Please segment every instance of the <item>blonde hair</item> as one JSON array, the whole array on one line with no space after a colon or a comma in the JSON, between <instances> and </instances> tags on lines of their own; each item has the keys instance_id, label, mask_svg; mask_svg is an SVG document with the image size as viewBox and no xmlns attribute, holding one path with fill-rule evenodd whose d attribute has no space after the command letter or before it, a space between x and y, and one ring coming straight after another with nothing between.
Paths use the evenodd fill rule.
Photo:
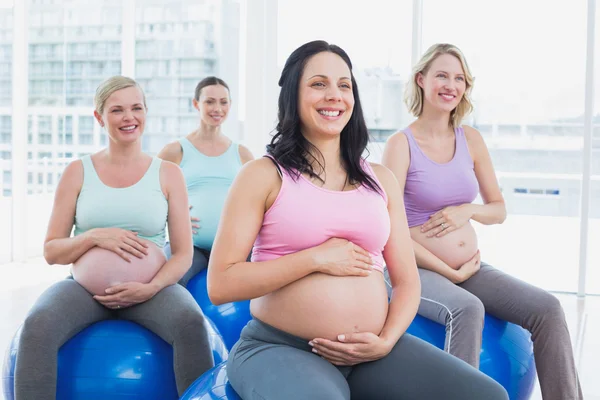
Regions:
<instances>
[{"instance_id":1,"label":"blonde hair","mask_svg":"<svg viewBox=\"0 0 600 400\"><path fill-rule=\"evenodd\" d=\"M136 87L141 92L143 99L144 107L147 108L146 103L145 95L139 84L134 80L130 78L122 76L113 76L101 83L98 87L95 94L94 101L95 110L101 115L103 114L105 104L108 98L115 92L119 90L131 87Z\"/></svg>"},{"instance_id":2,"label":"blonde hair","mask_svg":"<svg viewBox=\"0 0 600 400\"><path fill-rule=\"evenodd\" d=\"M406 88L405 101L409 110L415 117L419 117L423 111L424 98L423 89L418 85L417 81L419 74L425 75L436 58L444 54L449 54L457 58L461 64L465 77L466 89L462 98L458 105L450 114L450 122L453 128L458 127L465 116L472 112L473 106L470 97L473 84L473 78L465 58L461 51L454 45L442 43L432 45L425 53L413 68L410 80Z\"/></svg>"}]
</instances>

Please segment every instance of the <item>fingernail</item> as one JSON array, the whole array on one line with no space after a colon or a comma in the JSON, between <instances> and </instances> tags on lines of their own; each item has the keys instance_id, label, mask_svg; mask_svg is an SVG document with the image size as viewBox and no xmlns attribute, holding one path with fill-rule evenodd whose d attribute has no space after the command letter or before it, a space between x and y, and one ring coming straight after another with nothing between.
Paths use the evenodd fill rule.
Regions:
<instances>
[{"instance_id":1,"label":"fingernail","mask_svg":"<svg viewBox=\"0 0 600 400\"><path fill-rule=\"evenodd\" d=\"M339 335L338 338L339 341L344 341L345 339L345 335Z\"/></svg>"},{"instance_id":2,"label":"fingernail","mask_svg":"<svg viewBox=\"0 0 600 400\"><path fill-rule=\"evenodd\" d=\"M307 343L311 346L314 346L314 343L311 341L310 341Z\"/></svg>"},{"instance_id":3,"label":"fingernail","mask_svg":"<svg viewBox=\"0 0 600 400\"><path fill-rule=\"evenodd\" d=\"M317 344L320 343L316 340L313 340L312 342L313 344Z\"/></svg>"},{"instance_id":4,"label":"fingernail","mask_svg":"<svg viewBox=\"0 0 600 400\"><path fill-rule=\"evenodd\" d=\"M317 349L314 349L313 347L312 352L317 354L318 354L318 353Z\"/></svg>"}]
</instances>

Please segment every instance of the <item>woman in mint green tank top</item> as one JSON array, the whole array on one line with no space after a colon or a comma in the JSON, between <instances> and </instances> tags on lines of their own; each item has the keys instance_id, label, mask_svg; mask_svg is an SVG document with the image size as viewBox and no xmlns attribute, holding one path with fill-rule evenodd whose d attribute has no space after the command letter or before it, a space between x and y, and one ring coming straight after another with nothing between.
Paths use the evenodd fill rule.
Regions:
<instances>
[{"instance_id":1,"label":"woman in mint green tank top","mask_svg":"<svg viewBox=\"0 0 600 400\"><path fill-rule=\"evenodd\" d=\"M73 264L72 277L55 284L40 296L23 324L15 372L15 399L53 399L56 393L58 349L70 338L93 323L108 319L123 319L132 321L152 331L173 346L175 378L179 395L199 376L214 365L203 314L191 295L177 283L187 270L192 260L191 229L184 177L177 165L150 156L142 152L141 142L147 110L145 97L139 85L130 78L118 76L105 80L96 91L94 117L107 132L110 140L107 148L73 162L66 168L58 185L44 247L44 256L49 264ZM167 261L162 250L167 226L172 245L172 256Z\"/></svg>"},{"instance_id":2,"label":"woman in mint green tank top","mask_svg":"<svg viewBox=\"0 0 600 400\"><path fill-rule=\"evenodd\" d=\"M200 126L187 136L167 145L157 156L180 165L185 178L188 194L193 234L194 252L193 261L188 271L179 283L185 287L190 279L199 272L207 267L211 249L217 230L223 205L230 186L242 165L253 159L252 153L245 147L234 142L222 133L222 126L229 113L231 101L228 85L221 79L211 76L200 81L195 90L193 105L198 110L200 118ZM168 257L170 253L170 244L166 244L165 251Z\"/></svg>"}]
</instances>

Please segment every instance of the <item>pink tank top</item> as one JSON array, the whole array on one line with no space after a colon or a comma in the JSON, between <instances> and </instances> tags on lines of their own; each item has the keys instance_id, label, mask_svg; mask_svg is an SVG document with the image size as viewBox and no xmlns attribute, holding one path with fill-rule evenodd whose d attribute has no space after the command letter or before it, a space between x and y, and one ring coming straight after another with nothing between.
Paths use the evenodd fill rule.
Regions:
<instances>
[{"instance_id":1,"label":"pink tank top","mask_svg":"<svg viewBox=\"0 0 600 400\"><path fill-rule=\"evenodd\" d=\"M351 241L369 252L374 262L374 269L383 272L384 262L382 252L390 234L390 220L387 208L387 198L369 163L363 160L363 168L377 183L384 194L373 191L364 186L348 191L334 191L319 187L302 175L295 181L281 166L282 183L280 191L274 203L264 215L263 223L255 242L252 254L252 261L266 261L319 245L331 238L339 238Z\"/></svg>"}]
</instances>

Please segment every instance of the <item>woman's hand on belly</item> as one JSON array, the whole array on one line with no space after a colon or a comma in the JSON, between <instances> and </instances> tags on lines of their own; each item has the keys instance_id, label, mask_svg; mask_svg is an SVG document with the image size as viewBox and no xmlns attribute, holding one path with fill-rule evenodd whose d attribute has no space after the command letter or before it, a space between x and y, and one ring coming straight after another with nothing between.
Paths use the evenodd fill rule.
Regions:
<instances>
[{"instance_id":1,"label":"woman's hand on belly","mask_svg":"<svg viewBox=\"0 0 600 400\"><path fill-rule=\"evenodd\" d=\"M88 231L95 246L111 251L117 254L129 263L131 255L140 258L148 254L148 245L142 239L138 237L136 232L134 232L119 228L96 228Z\"/></svg>"},{"instance_id":2,"label":"woman's hand on belly","mask_svg":"<svg viewBox=\"0 0 600 400\"><path fill-rule=\"evenodd\" d=\"M443 209L432 215L427 222L421 226L421 231L429 237L441 237L464 226L471 218L473 214L470 203L457 206L450 206Z\"/></svg>"},{"instance_id":3,"label":"woman's hand on belly","mask_svg":"<svg viewBox=\"0 0 600 400\"><path fill-rule=\"evenodd\" d=\"M152 283L127 282L106 289L106 295L102 296L98 295L94 296L95 299L107 308L118 309L127 307L144 302L150 299L159 291Z\"/></svg>"},{"instance_id":4,"label":"woman's hand on belly","mask_svg":"<svg viewBox=\"0 0 600 400\"><path fill-rule=\"evenodd\" d=\"M352 366L358 364L377 360L383 358L390 352L394 345L387 342L375 334L370 332L361 332L359 333L352 333L342 334L338 336L338 341L333 341L322 338L316 338L309 342L313 349L312 351L337 366Z\"/></svg>"},{"instance_id":5,"label":"woman's hand on belly","mask_svg":"<svg viewBox=\"0 0 600 400\"><path fill-rule=\"evenodd\" d=\"M193 234L197 234L197 229L200 229L201 226L199 225L200 219L196 217L192 216L191 215L190 221L191 219L192 232ZM189 207L189 209L190 211L193 207L191 204Z\"/></svg>"},{"instance_id":6,"label":"woman's hand on belly","mask_svg":"<svg viewBox=\"0 0 600 400\"><path fill-rule=\"evenodd\" d=\"M454 283L458 284L464 282L474 275L474 274L478 272L480 268L480 251L478 250L474 256L468 261L459 268L457 270L457 277Z\"/></svg>"},{"instance_id":7,"label":"woman's hand on belly","mask_svg":"<svg viewBox=\"0 0 600 400\"><path fill-rule=\"evenodd\" d=\"M329 275L338 276L368 276L373 270L373 262L369 253L357 245L345 239L335 238L331 238L320 245L313 248L313 255L318 271Z\"/></svg>"}]
</instances>

